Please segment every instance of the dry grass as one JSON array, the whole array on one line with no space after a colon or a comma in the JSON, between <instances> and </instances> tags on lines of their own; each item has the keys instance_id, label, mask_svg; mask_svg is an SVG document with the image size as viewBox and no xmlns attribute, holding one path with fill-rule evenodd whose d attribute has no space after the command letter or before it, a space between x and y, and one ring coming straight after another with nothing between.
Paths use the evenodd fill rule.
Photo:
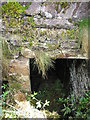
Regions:
<instances>
[{"instance_id":1,"label":"dry grass","mask_svg":"<svg viewBox=\"0 0 90 120\"><path fill-rule=\"evenodd\" d=\"M37 65L39 73L41 73L43 78L47 77L46 72L47 74L47 72L50 68L54 68L54 61L50 58L48 54L42 51L36 51L35 54L35 64Z\"/></svg>"}]
</instances>

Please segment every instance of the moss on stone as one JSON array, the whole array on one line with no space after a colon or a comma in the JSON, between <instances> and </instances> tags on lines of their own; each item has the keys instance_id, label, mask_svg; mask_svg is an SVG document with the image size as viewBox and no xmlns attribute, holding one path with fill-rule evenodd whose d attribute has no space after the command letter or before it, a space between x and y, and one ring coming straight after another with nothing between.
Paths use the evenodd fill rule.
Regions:
<instances>
[{"instance_id":1,"label":"moss on stone","mask_svg":"<svg viewBox=\"0 0 90 120\"><path fill-rule=\"evenodd\" d=\"M16 2L10 2L1 6L3 7L1 8L2 10L2 17L5 23L5 27L10 28L14 28L19 27L23 24L22 15L23 11L24 13L25 8L26 7L24 7L20 4Z\"/></svg>"},{"instance_id":2,"label":"moss on stone","mask_svg":"<svg viewBox=\"0 0 90 120\"><path fill-rule=\"evenodd\" d=\"M25 8L26 7L24 7L18 3L16 2L10 2L8 3L3 5L2 8L2 14L6 16L7 17L19 18L22 13L24 12Z\"/></svg>"},{"instance_id":3,"label":"moss on stone","mask_svg":"<svg viewBox=\"0 0 90 120\"><path fill-rule=\"evenodd\" d=\"M57 44L58 45L54 45L48 44L48 49L51 50L56 50L57 49L59 45Z\"/></svg>"},{"instance_id":4,"label":"moss on stone","mask_svg":"<svg viewBox=\"0 0 90 120\"><path fill-rule=\"evenodd\" d=\"M61 6L61 8L65 8L68 7L68 2L59 2L59 3Z\"/></svg>"},{"instance_id":5,"label":"moss on stone","mask_svg":"<svg viewBox=\"0 0 90 120\"><path fill-rule=\"evenodd\" d=\"M34 24L33 16L29 17L27 17L27 23L31 25L31 27L35 27L35 22Z\"/></svg>"},{"instance_id":6,"label":"moss on stone","mask_svg":"<svg viewBox=\"0 0 90 120\"><path fill-rule=\"evenodd\" d=\"M70 30L66 30L66 36L70 39L78 39L79 35L79 29L74 30L74 29Z\"/></svg>"}]
</instances>

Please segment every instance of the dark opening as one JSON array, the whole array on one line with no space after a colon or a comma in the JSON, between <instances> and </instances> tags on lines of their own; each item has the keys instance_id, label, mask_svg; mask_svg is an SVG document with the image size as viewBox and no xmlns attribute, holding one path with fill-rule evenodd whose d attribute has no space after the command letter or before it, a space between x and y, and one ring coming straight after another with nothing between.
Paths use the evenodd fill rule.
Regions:
<instances>
[{"instance_id":1,"label":"dark opening","mask_svg":"<svg viewBox=\"0 0 90 120\"><path fill-rule=\"evenodd\" d=\"M30 59L30 73L31 87L32 92L36 91L37 92L39 88L42 83L47 82L49 85L51 81L53 84L55 81L55 80L59 79L61 83L62 83L66 94L68 95L70 90L70 86L69 88L70 85L70 81L69 83L70 79L70 73L69 68L72 60L64 59L57 59L55 60L54 69L50 69L47 74L47 78L45 79L42 78L41 74L38 73L38 69L37 66L34 65L34 59Z\"/></svg>"}]
</instances>

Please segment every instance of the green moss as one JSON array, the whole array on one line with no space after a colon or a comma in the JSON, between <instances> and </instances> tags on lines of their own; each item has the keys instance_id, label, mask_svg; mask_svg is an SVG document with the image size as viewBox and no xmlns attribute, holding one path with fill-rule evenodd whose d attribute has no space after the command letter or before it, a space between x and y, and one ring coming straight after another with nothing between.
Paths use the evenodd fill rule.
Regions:
<instances>
[{"instance_id":1,"label":"green moss","mask_svg":"<svg viewBox=\"0 0 90 120\"><path fill-rule=\"evenodd\" d=\"M40 30L39 31L40 36L44 36L46 33L46 31L42 30L44 31Z\"/></svg>"},{"instance_id":2,"label":"green moss","mask_svg":"<svg viewBox=\"0 0 90 120\"><path fill-rule=\"evenodd\" d=\"M2 9L2 17L4 20L6 28L12 28L10 27L14 28L19 27L23 24L23 20L21 18L23 11L24 13L25 8L26 7L24 7L18 3L16 2L10 2L8 3L3 5L1 9Z\"/></svg>"},{"instance_id":3,"label":"green moss","mask_svg":"<svg viewBox=\"0 0 90 120\"><path fill-rule=\"evenodd\" d=\"M66 8L68 6L68 2L59 2L59 3L61 6L61 8Z\"/></svg>"},{"instance_id":4,"label":"green moss","mask_svg":"<svg viewBox=\"0 0 90 120\"><path fill-rule=\"evenodd\" d=\"M31 47L33 45L32 42L29 42L29 46Z\"/></svg>"},{"instance_id":5,"label":"green moss","mask_svg":"<svg viewBox=\"0 0 90 120\"><path fill-rule=\"evenodd\" d=\"M83 30L86 29L88 30L90 28L88 26L90 18L86 19L84 19L79 22L78 21L79 30L79 34L78 47L79 49L81 47L82 41Z\"/></svg>"},{"instance_id":6,"label":"green moss","mask_svg":"<svg viewBox=\"0 0 90 120\"><path fill-rule=\"evenodd\" d=\"M51 50L56 50L58 47L58 45L54 45L48 44L48 48Z\"/></svg>"},{"instance_id":7,"label":"green moss","mask_svg":"<svg viewBox=\"0 0 90 120\"><path fill-rule=\"evenodd\" d=\"M73 30L67 30L66 33L68 38L70 39L74 39L74 35L75 31Z\"/></svg>"},{"instance_id":8,"label":"green moss","mask_svg":"<svg viewBox=\"0 0 90 120\"><path fill-rule=\"evenodd\" d=\"M33 16L29 17L27 17L27 23L31 25L31 27L35 27L35 22L34 24Z\"/></svg>"},{"instance_id":9,"label":"green moss","mask_svg":"<svg viewBox=\"0 0 90 120\"><path fill-rule=\"evenodd\" d=\"M2 14L6 16L7 17L12 17L19 18L22 13L24 12L25 8L26 7L24 7L18 3L16 2L10 2L8 3L3 5L2 8Z\"/></svg>"},{"instance_id":10,"label":"green moss","mask_svg":"<svg viewBox=\"0 0 90 120\"><path fill-rule=\"evenodd\" d=\"M88 19L84 19L79 22L79 28L82 29L84 27L88 27L88 23L90 18Z\"/></svg>"},{"instance_id":11,"label":"green moss","mask_svg":"<svg viewBox=\"0 0 90 120\"><path fill-rule=\"evenodd\" d=\"M26 41L27 40L26 36L23 36L23 41Z\"/></svg>"},{"instance_id":12,"label":"green moss","mask_svg":"<svg viewBox=\"0 0 90 120\"><path fill-rule=\"evenodd\" d=\"M79 37L79 30L78 29L74 30L75 29L71 30L67 30L66 32L66 36L70 39L78 39Z\"/></svg>"}]
</instances>

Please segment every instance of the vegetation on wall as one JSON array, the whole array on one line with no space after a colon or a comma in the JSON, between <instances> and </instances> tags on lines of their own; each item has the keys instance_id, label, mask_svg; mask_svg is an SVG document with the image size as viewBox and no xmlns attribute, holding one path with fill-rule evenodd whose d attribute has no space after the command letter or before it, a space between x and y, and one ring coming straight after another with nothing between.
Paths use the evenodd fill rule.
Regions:
<instances>
[{"instance_id":1,"label":"vegetation on wall","mask_svg":"<svg viewBox=\"0 0 90 120\"><path fill-rule=\"evenodd\" d=\"M18 3L16 2L10 2L8 3L3 5L2 8L2 15L6 16L6 17L19 18L22 13L24 12L25 8L26 7L24 7Z\"/></svg>"},{"instance_id":2,"label":"vegetation on wall","mask_svg":"<svg viewBox=\"0 0 90 120\"><path fill-rule=\"evenodd\" d=\"M41 73L43 78L44 78L48 75L46 75L48 70L51 68L54 68L53 62L54 63L53 61L48 54L42 51L36 51L35 54L35 64L37 65L39 73Z\"/></svg>"},{"instance_id":3,"label":"vegetation on wall","mask_svg":"<svg viewBox=\"0 0 90 120\"><path fill-rule=\"evenodd\" d=\"M86 54L88 58L88 34L89 26L88 28L89 17L88 19L84 19L79 22L79 33L80 31L79 36L78 47L80 48L81 46L81 52Z\"/></svg>"},{"instance_id":4,"label":"vegetation on wall","mask_svg":"<svg viewBox=\"0 0 90 120\"><path fill-rule=\"evenodd\" d=\"M59 3L61 6L61 8L65 8L68 7L68 2L59 2Z\"/></svg>"},{"instance_id":5,"label":"vegetation on wall","mask_svg":"<svg viewBox=\"0 0 90 120\"><path fill-rule=\"evenodd\" d=\"M88 31L88 20L90 19L84 19L78 22L79 30L79 39L78 46L80 49L80 45L82 44L82 41L83 29L87 29ZM83 38L85 39L87 38ZM87 41L88 40L86 40L86 41Z\"/></svg>"},{"instance_id":6,"label":"vegetation on wall","mask_svg":"<svg viewBox=\"0 0 90 120\"><path fill-rule=\"evenodd\" d=\"M7 41L6 43L5 40L2 39L2 75L3 79L8 79L9 75L8 76L9 68L9 60L11 57L11 53L8 47Z\"/></svg>"},{"instance_id":7,"label":"vegetation on wall","mask_svg":"<svg viewBox=\"0 0 90 120\"><path fill-rule=\"evenodd\" d=\"M23 20L21 19L22 15L23 14L25 9L27 8L25 7L20 4L16 2L9 2L6 4L2 5L2 18L4 19L4 23L7 28L13 27L14 28L19 27L23 24Z\"/></svg>"},{"instance_id":8,"label":"vegetation on wall","mask_svg":"<svg viewBox=\"0 0 90 120\"><path fill-rule=\"evenodd\" d=\"M8 58L9 59L11 54L9 49L8 46L7 42L4 40L2 42L2 53L3 57Z\"/></svg>"}]
</instances>

